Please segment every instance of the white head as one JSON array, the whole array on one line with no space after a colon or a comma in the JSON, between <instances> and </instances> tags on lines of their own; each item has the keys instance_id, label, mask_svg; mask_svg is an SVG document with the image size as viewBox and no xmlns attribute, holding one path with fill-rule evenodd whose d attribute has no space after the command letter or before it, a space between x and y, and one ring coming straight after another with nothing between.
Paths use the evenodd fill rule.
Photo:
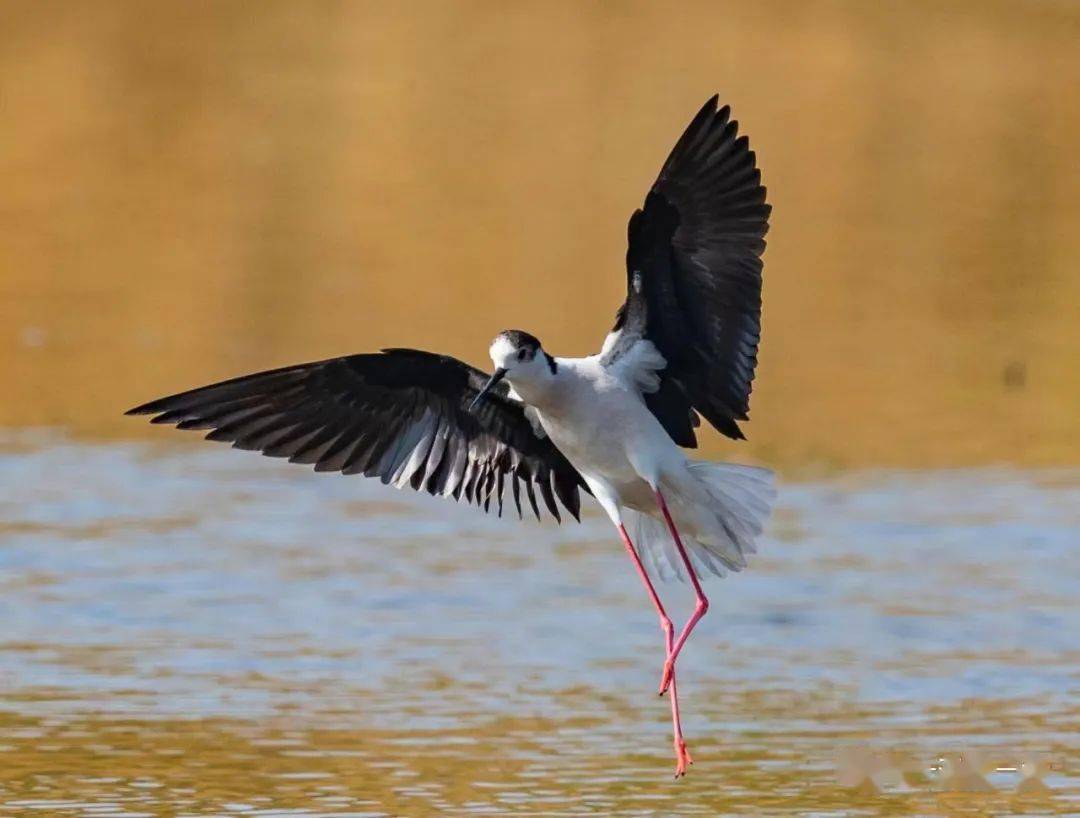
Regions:
<instances>
[{"instance_id":1,"label":"white head","mask_svg":"<svg viewBox=\"0 0 1080 818\"><path fill-rule=\"evenodd\" d=\"M522 398L527 400L543 391L553 378L557 370L556 360L546 353L535 336L520 330L505 330L494 339L488 351L496 370L474 402L474 407L490 389L505 378Z\"/></svg>"}]
</instances>

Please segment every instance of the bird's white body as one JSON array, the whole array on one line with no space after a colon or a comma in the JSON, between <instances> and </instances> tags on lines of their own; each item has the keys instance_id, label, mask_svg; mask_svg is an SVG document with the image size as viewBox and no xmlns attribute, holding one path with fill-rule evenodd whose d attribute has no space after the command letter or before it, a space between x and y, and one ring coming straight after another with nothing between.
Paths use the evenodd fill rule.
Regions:
<instances>
[{"instance_id":1,"label":"bird's white body","mask_svg":"<svg viewBox=\"0 0 1080 818\"><path fill-rule=\"evenodd\" d=\"M616 525L626 524L651 573L660 578L685 577L683 565L671 544L656 502L656 489L663 491L696 568L717 575L746 566L745 552L752 552L773 498L771 473L764 469L690 460L677 446L647 406L642 395L657 388L657 373L666 363L649 341L641 341L615 364L604 365L601 353L583 358L555 358L553 368L542 354L521 362L516 348L498 338L489 352L496 367L506 370L506 377L536 423L581 474L600 505Z\"/></svg>"},{"instance_id":2,"label":"bird's white body","mask_svg":"<svg viewBox=\"0 0 1080 818\"><path fill-rule=\"evenodd\" d=\"M557 358L557 371L551 378L543 379L541 388L531 388L529 382L516 378L510 382L535 413L544 431L583 475L601 504L612 501L628 507L644 509L656 505L650 482L659 482L661 475L684 467L686 459L645 405L636 387L625 382L619 372L600 366L598 355L585 358Z\"/></svg>"}]
</instances>

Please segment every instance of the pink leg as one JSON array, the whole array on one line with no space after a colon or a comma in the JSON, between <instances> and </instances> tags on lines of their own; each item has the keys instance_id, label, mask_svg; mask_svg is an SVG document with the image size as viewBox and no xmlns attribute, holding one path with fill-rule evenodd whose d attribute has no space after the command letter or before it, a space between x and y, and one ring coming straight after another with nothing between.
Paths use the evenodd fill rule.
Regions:
<instances>
[{"instance_id":1,"label":"pink leg","mask_svg":"<svg viewBox=\"0 0 1080 818\"><path fill-rule=\"evenodd\" d=\"M674 731L674 746L677 762L675 778L685 776L687 764L693 765L693 760L687 748L682 732L676 681L673 672L669 688L669 693ZM672 623L668 619L665 631L665 645L666 653L670 655L673 643L674 631Z\"/></svg>"},{"instance_id":2,"label":"pink leg","mask_svg":"<svg viewBox=\"0 0 1080 818\"><path fill-rule=\"evenodd\" d=\"M665 635L665 645L666 655L670 656L672 650L674 637L674 628L650 579L623 525L619 524L618 528L621 539L635 566L636 570L650 597L660 617L660 623ZM669 687L674 734L674 745L677 762L675 778L685 775L687 764L694 764L686 747L682 732L676 684L673 673Z\"/></svg>"},{"instance_id":3,"label":"pink leg","mask_svg":"<svg viewBox=\"0 0 1080 818\"><path fill-rule=\"evenodd\" d=\"M696 596L695 610L669 652L664 667L659 692L661 696L674 681L674 665L677 657L693 629L708 610L709 603L705 596L688 555L682 542L665 500L661 492L656 489L656 497L675 545L685 566Z\"/></svg>"}]
</instances>

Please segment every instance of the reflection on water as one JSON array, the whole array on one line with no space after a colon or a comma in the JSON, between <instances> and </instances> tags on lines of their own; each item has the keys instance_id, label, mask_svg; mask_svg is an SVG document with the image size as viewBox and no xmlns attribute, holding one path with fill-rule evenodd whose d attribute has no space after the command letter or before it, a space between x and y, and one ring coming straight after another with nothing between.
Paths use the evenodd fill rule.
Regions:
<instances>
[{"instance_id":1,"label":"reflection on water","mask_svg":"<svg viewBox=\"0 0 1080 818\"><path fill-rule=\"evenodd\" d=\"M1030 814L1064 813L1078 809L1075 681L1080 623L1074 599L1080 478L1076 471L857 472L825 482L784 485L776 521L749 572L711 584L713 606L685 655L680 681L696 767L681 783L671 782L666 704L655 696L661 644L654 616L607 525L597 517L564 528L486 518L467 508L219 449L67 444L17 435L0 455L0 618L0 813L71 815L276 814L291 809L312 815L633 815L936 811L944 807ZM859 770L881 755L894 759L896 771L860 783ZM974 778L941 772L962 767L954 753L978 751ZM686 587L661 588L683 616L690 610ZM971 779L987 781L990 792L963 793ZM1042 765L1024 786L1021 765Z\"/></svg>"},{"instance_id":2,"label":"reflection on water","mask_svg":"<svg viewBox=\"0 0 1080 818\"><path fill-rule=\"evenodd\" d=\"M0 382L18 398L0 401L0 425L65 425L85 435L149 435L149 428L120 419L119 411L155 396L241 372L385 346L437 348L481 364L490 337L508 325L531 329L559 354L595 351L620 299L626 221L686 120L714 90L730 101L753 140L775 210L766 259L764 338L746 454L786 468L826 465L1072 464L1080 455L1077 304L1080 300L1080 175L1076 159L1080 126L1080 4L1050 0L913 0L889 3L684 0L676 12L667 4L519 2L497 8L446 3L258 4L157 0L151 15L140 0L88 4L6 0L0 32Z\"/></svg>"},{"instance_id":3,"label":"reflection on water","mask_svg":"<svg viewBox=\"0 0 1080 818\"><path fill-rule=\"evenodd\" d=\"M0 439L0 815L555 815L1077 813L1077 537L1080 502L1079 164L1080 7L1075 3L966 0L626 3L223 3L5 1L0 33L0 428L63 426L78 443L12 431ZM686 780L672 783L666 705L655 696L661 644L654 616L608 527L597 518L564 529L486 519L466 509L215 449L116 441L155 432L119 412L151 397L245 371L392 344L440 349L480 364L490 336L508 325L534 330L556 353L594 351L620 299L626 220L686 119L715 90L731 103L754 143L775 210L766 259L764 337L749 437L737 454L815 480L789 484L753 570L713 585L713 607L680 660L685 725L697 765ZM670 586L671 609L689 613L687 589Z\"/></svg>"}]
</instances>

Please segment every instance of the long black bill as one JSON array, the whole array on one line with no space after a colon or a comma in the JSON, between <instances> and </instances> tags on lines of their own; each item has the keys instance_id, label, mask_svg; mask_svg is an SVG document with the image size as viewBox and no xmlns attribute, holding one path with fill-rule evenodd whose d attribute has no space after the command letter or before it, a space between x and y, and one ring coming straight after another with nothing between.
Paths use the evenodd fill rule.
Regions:
<instances>
[{"instance_id":1,"label":"long black bill","mask_svg":"<svg viewBox=\"0 0 1080 818\"><path fill-rule=\"evenodd\" d=\"M471 403L468 410L473 413L478 405L495 386L505 377L507 370L503 368L498 368L495 372L489 379Z\"/></svg>"}]
</instances>

